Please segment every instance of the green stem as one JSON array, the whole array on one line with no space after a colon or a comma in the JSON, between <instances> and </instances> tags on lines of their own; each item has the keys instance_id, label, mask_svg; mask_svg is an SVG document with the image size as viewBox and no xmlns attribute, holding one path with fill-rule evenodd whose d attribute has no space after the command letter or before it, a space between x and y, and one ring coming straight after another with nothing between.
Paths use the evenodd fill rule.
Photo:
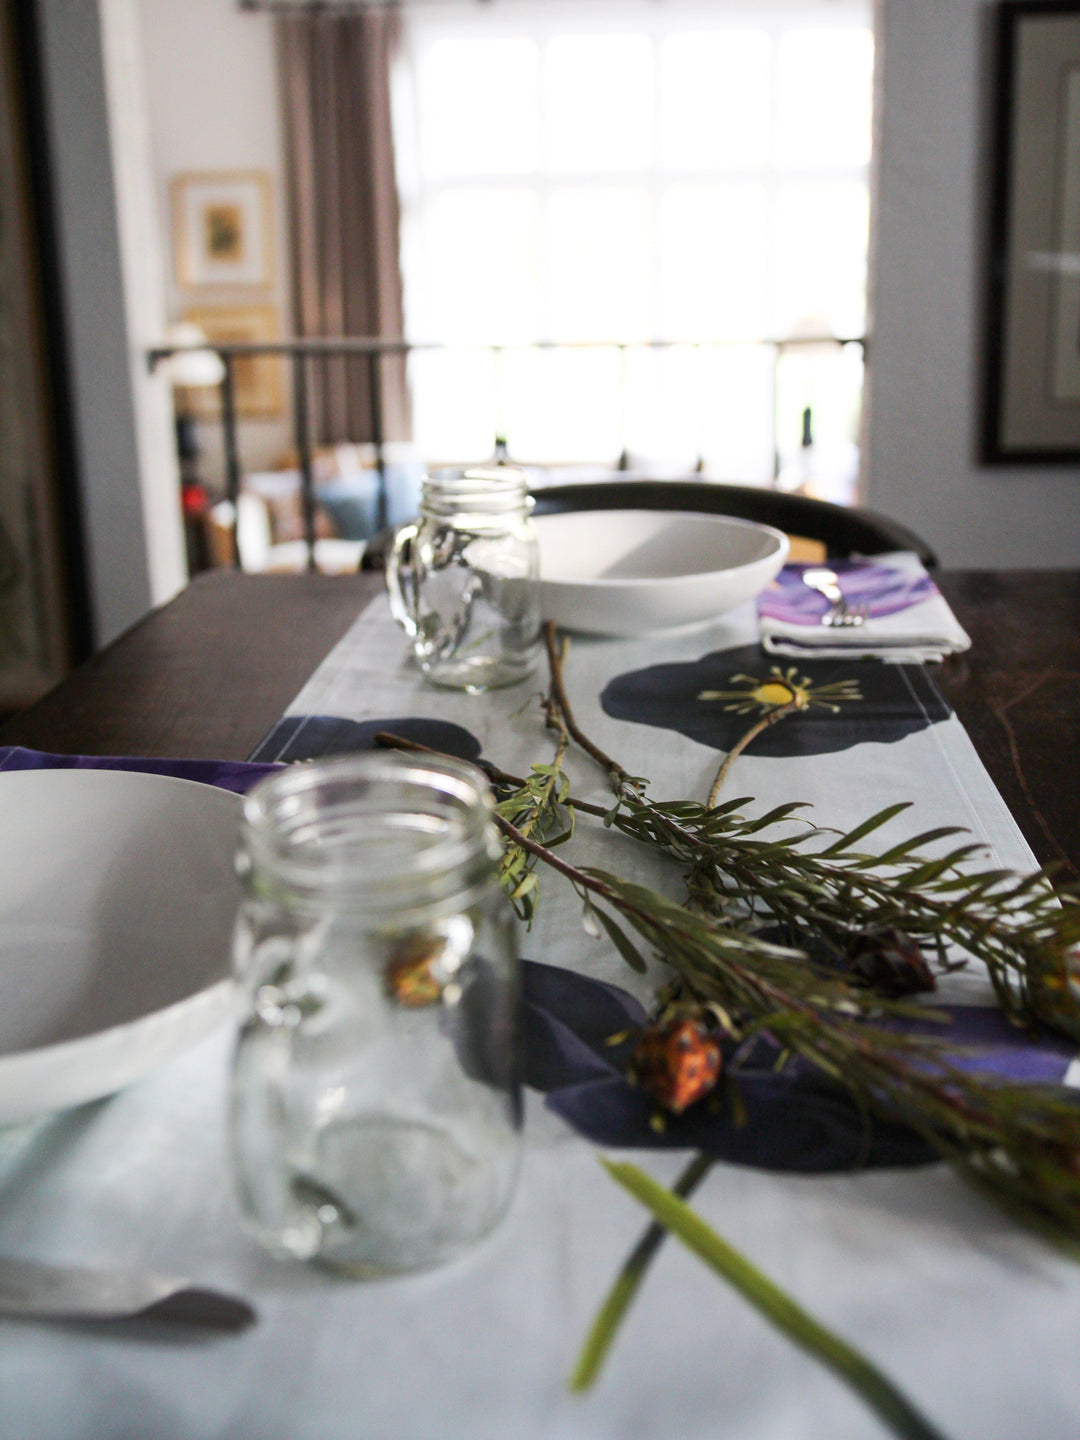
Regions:
<instances>
[{"instance_id":1,"label":"green stem","mask_svg":"<svg viewBox=\"0 0 1080 1440\"><path fill-rule=\"evenodd\" d=\"M580 1393L590 1388L597 1378L623 1319L668 1231L664 1225L654 1221L648 1227L628 1257L591 1326L568 1386L573 1392ZM673 1193L685 1199L689 1197L713 1164L713 1158L702 1153L697 1155L683 1171L672 1188Z\"/></svg>"},{"instance_id":2,"label":"green stem","mask_svg":"<svg viewBox=\"0 0 1080 1440\"><path fill-rule=\"evenodd\" d=\"M391 732L377 732L373 738L377 747L398 750L403 752L451 759L460 758L396 735ZM494 785L506 786L518 790L525 789L529 783L525 779L505 771L490 762L481 759L474 762ZM571 796L566 797L565 805L600 818L606 817L610 808L592 804Z\"/></svg>"},{"instance_id":3,"label":"green stem","mask_svg":"<svg viewBox=\"0 0 1080 1440\"><path fill-rule=\"evenodd\" d=\"M655 1219L721 1275L774 1326L828 1368L858 1394L890 1429L904 1440L944 1440L942 1433L923 1417L880 1370L838 1336L823 1326L722 1238L686 1204L632 1163L602 1161L611 1176L653 1213Z\"/></svg>"},{"instance_id":4,"label":"green stem","mask_svg":"<svg viewBox=\"0 0 1080 1440\"><path fill-rule=\"evenodd\" d=\"M706 802L706 808L711 809L715 807L720 793L733 762L759 735L798 708L794 700L766 714L746 732L729 753L719 768Z\"/></svg>"},{"instance_id":5,"label":"green stem","mask_svg":"<svg viewBox=\"0 0 1080 1440\"><path fill-rule=\"evenodd\" d=\"M631 784L631 778L627 772L588 737L577 724L565 687L563 676L563 666L564 654L560 652L557 630L554 622L546 621L543 631L548 660L550 679L550 699L561 714L566 729L575 742L606 771L612 790L616 796L621 796L625 787Z\"/></svg>"}]
</instances>

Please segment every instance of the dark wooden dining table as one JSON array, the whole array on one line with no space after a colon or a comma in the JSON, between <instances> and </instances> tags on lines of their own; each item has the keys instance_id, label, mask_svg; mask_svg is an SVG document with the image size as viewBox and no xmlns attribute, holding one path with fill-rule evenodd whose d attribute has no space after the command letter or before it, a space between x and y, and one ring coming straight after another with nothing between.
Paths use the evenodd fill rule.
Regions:
<instances>
[{"instance_id":1,"label":"dark wooden dining table","mask_svg":"<svg viewBox=\"0 0 1080 1440\"><path fill-rule=\"evenodd\" d=\"M255 575L219 569L199 575L172 600L154 611L72 673L44 698L0 727L0 743L63 753L246 759L383 581L381 576ZM946 570L935 577L973 644L970 650L933 668L933 677L957 714L1039 861L1057 866L1063 879L1080 879L1080 571Z\"/></svg>"}]
</instances>

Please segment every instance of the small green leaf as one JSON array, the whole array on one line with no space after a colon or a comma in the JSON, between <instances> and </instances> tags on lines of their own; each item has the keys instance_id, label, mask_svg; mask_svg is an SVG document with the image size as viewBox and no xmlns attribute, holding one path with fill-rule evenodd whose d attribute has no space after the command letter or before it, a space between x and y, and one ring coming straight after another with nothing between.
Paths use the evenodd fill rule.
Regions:
<instances>
[{"instance_id":1,"label":"small green leaf","mask_svg":"<svg viewBox=\"0 0 1080 1440\"><path fill-rule=\"evenodd\" d=\"M596 907L593 912L600 921L620 954L630 967L639 973L644 973L647 969L646 962L632 943L612 918Z\"/></svg>"},{"instance_id":2,"label":"small green leaf","mask_svg":"<svg viewBox=\"0 0 1080 1440\"><path fill-rule=\"evenodd\" d=\"M875 858L875 864L885 866L894 864L910 855L914 851L925 848L940 839L956 834L965 833L963 827L947 826L925 832L897 845Z\"/></svg>"},{"instance_id":3,"label":"small green leaf","mask_svg":"<svg viewBox=\"0 0 1080 1440\"><path fill-rule=\"evenodd\" d=\"M601 929L597 922L598 913L590 901L586 896L584 901L582 915L582 927L589 936L597 939L601 937Z\"/></svg>"},{"instance_id":4,"label":"small green leaf","mask_svg":"<svg viewBox=\"0 0 1080 1440\"><path fill-rule=\"evenodd\" d=\"M849 849L858 841L879 828L905 810L911 808L911 802L900 802L889 806L878 812L853 830L842 836L832 845L816 854L817 859L835 855Z\"/></svg>"},{"instance_id":5,"label":"small green leaf","mask_svg":"<svg viewBox=\"0 0 1080 1440\"><path fill-rule=\"evenodd\" d=\"M740 827L740 834L749 835L757 833L771 825L779 823L787 819L797 810L809 807L809 802L791 802L776 807L765 815Z\"/></svg>"}]
</instances>

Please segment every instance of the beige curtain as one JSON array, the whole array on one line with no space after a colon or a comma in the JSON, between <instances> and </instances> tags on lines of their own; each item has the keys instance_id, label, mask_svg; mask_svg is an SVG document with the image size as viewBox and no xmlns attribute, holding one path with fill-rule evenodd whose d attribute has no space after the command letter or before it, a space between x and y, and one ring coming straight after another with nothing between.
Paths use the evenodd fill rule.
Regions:
<instances>
[{"instance_id":1,"label":"beige curtain","mask_svg":"<svg viewBox=\"0 0 1080 1440\"><path fill-rule=\"evenodd\" d=\"M399 340L403 335L402 288L398 253L399 215L392 140L389 73L397 32L396 12L383 8L345 15L324 13L280 18L277 23L286 135L295 333L300 337L372 337ZM409 438L410 417L403 356L388 356L378 361L379 397L373 393L371 363L365 358L311 362L311 438L319 443Z\"/></svg>"}]
</instances>

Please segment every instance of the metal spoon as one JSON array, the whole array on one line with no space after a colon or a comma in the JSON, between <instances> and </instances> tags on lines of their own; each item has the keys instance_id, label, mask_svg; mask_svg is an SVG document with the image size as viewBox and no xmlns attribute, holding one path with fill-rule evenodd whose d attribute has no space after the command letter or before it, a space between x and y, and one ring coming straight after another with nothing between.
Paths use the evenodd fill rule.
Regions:
<instances>
[{"instance_id":1,"label":"metal spoon","mask_svg":"<svg viewBox=\"0 0 1080 1440\"><path fill-rule=\"evenodd\" d=\"M226 1330L239 1330L254 1322L256 1313L246 1301L175 1278L147 1272L99 1270L0 1257L0 1314L33 1318L118 1321L135 1317Z\"/></svg>"}]
</instances>

